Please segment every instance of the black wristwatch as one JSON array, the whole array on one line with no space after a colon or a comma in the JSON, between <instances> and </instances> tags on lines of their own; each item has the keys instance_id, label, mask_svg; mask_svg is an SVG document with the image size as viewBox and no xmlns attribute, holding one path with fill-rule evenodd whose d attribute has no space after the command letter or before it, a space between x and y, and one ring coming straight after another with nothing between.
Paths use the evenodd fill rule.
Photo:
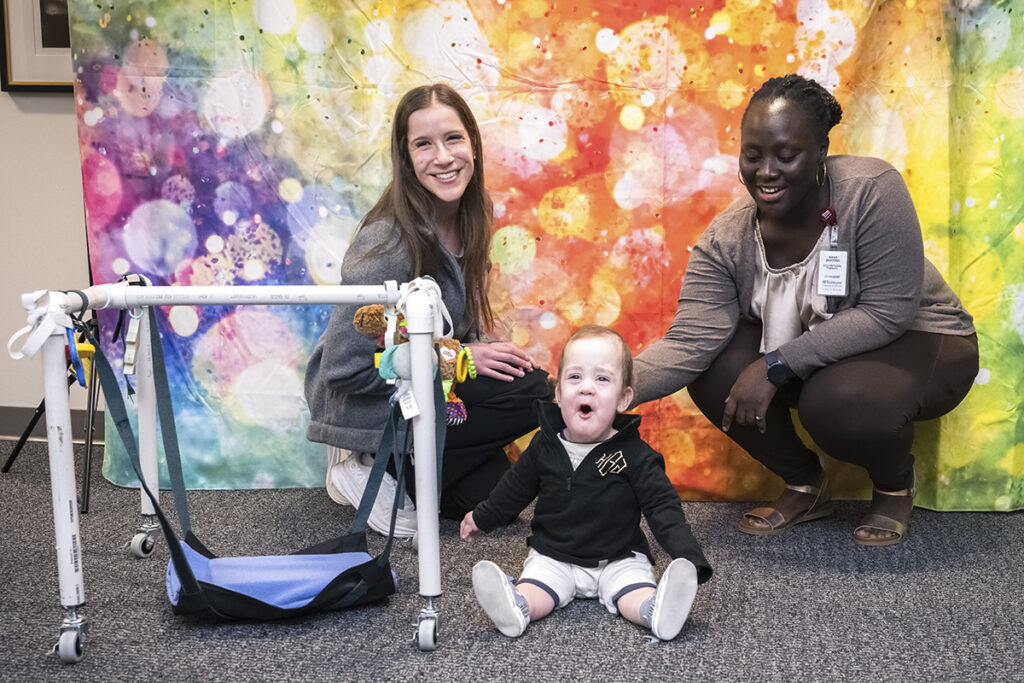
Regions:
<instances>
[{"instance_id":1,"label":"black wristwatch","mask_svg":"<svg viewBox=\"0 0 1024 683\"><path fill-rule=\"evenodd\" d=\"M794 372L788 368L784 362L775 351L771 351L765 354L765 358L767 366L766 379L777 387L781 387L793 380L796 376Z\"/></svg>"}]
</instances>

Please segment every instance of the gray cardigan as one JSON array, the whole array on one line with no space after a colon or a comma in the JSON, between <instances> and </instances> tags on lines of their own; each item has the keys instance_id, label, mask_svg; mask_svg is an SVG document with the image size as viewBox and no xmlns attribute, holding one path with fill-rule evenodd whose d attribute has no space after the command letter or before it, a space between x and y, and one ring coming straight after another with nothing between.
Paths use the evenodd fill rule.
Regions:
<instances>
[{"instance_id":1,"label":"gray cardigan","mask_svg":"<svg viewBox=\"0 0 1024 683\"><path fill-rule=\"evenodd\" d=\"M352 320L361 303L334 306L327 329L318 341L309 359L305 377L305 393L311 420L306 434L309 440L361 452L376 452L389 410L388 401L395 388L380 377L374 365L374 355L378 349L377 338L355 331ZM381 285L389 279L404 284L412 279L410 254L399 238L399 231L389 222L375 222L359 229L345 255L341 269L342 285ZM442 246L439 272L434 276L441 290L443 300L455 327L454 336L463 341L477 340L467 338L478 326L466 320L466 290L463 272L455 257ZM406 421L400 419L398 443L404 443ZM370 255L380 244L385 248Z\"/></svg>"},{"instance_id":2,"label":"gray cardigan","mask_svg":"<svg viewBox=\"0 0 1024 683\"><path fill-rule=\"evenodd\" d=\"M815 370L843 358L884 346L908 330L960 335L974 334L973 320L935 267L925 258L920 225L906 185L898 171L882 159L834 155L826 160L832 200L838 218L839 248L848 251L848 295L834 303L834 316L779 347L779 355L798 376L806 377ZM683 280L676 313L667 333L635 358L636 404L656 399L678 391L707 369L729 341L740 317L757 320L750 309L760 257L755 232L756 206L749 196L737 200L713 220L692 251Z\"/></svg>"}]
</instances>

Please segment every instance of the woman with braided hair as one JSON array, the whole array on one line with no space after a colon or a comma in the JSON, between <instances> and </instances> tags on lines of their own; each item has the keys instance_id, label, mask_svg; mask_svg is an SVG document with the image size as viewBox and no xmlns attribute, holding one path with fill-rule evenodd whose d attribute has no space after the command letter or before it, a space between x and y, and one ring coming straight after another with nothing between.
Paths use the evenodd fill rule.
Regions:
<instances>
[{"instance_id":1,"label":"woman with braided hair","mask_svg":"<svg viewBox=\"0 0 1024 683\"><path fill-rule=\"evenodd\" d=\"M738 527L748 534L767 535L831 514L830 483L816 454L797 436L790 410L796 408L801 423L816 445L831 457L864 467L874 484L873 501L852 535L859 545L880 546L898 543L905 537L916 490L912 447L915 423L949 413L965 397L978 371L978 346L972 318L924 253L922 233L909 192L899 172L886 161L868 157L828 156L829 132L843 116L839 102L815 81L793 74L768 80L753 94L742 118L739 178L749 192L715 218L694 247L683 279L676 315L667 333L636 358L637 403L658 399L686 387L699 409L753 457L784 480L786 487L777 500L744 514Z\"/></svg>"}]
</instances>

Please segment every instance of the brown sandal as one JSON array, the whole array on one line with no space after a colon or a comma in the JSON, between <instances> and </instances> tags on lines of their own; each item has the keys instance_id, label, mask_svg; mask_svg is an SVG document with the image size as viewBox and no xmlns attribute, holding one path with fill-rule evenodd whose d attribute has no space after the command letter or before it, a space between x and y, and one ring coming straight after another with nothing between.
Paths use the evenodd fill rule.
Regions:
<instances>
[{"instance_id":1,"label":"brown sandal","mask_svg":"<svg viewBox=\"0 0 1024 683\"><path fill-rule=\"evenodd\" d=\"M745 514L738 524L739 529L746 533L760 536L777 534L796 524L826 517L834 512L835 506L831 499L831 483L823 473L821 483L817 486L788 486L777 499L767 506L757 508ZM813 497L809 506L805 507L809 497Z\"/></svg>"},{"instance_id":2,"label":"brown sandal","mask_svg":"<svg viewBox=\"0 0 1024 683\"><path fill-rule=\"evenodd\" d=\"M872 500L868 511L854 531L854 540L860 546L879 547L898 544L905 539L913 507L913 501L917 491L915 478L910 488L891 492L874 489ZM860 535L861 530L889 532L891 536L879 538L865 538Z\"/></svg>"}]
</instances>

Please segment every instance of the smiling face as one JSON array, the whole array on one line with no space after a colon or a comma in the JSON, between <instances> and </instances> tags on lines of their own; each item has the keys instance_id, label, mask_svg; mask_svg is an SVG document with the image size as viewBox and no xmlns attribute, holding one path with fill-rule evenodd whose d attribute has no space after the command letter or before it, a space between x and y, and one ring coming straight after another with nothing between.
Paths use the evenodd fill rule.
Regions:
<instances>
[{"instance_id":1,"label":"smiling face","mask_svg":"<svg viewBox=\"0 0 1024 683\"><path fill-rule=\"evenodd\" d=\"M612 336L597 336L571 340L564 350L555 396L565 423L564 438L573 443L594 443L606 440L613 434L612 422L618 412L624 411L632 401L633 389L624 385L622 362L621 341Z\"/></svg>"},{"instance_id":2,"label":"smiling face","mask_svg":"<svg viewBox=\"0 0 1024 683\"><path fill-rule=\"evenodd\" d=\"M819 210L821 188L816 177L827 153L828 146L827 137L823 143L817 134L818 127L801 106L786 99L778 98L771 100L760 100L752 103L744 116L741 129L740 176L756 204L760 219L779 219L797 222Z\"/></svg>"},{"instance_id":3,"label":"smiling face","mask_svg":"<svg viewBox=\"0 0 1024 683\"><path fill-rule=\"evenodd\" d=\"M456 110L446 105L434 101L430 106L413 112L408 118L408 151L416 177L422 186L435 196L439 209L451 210L456 208L473 176L475 166L473 149L470 137Z\"/></svg>"}]
</instances>

